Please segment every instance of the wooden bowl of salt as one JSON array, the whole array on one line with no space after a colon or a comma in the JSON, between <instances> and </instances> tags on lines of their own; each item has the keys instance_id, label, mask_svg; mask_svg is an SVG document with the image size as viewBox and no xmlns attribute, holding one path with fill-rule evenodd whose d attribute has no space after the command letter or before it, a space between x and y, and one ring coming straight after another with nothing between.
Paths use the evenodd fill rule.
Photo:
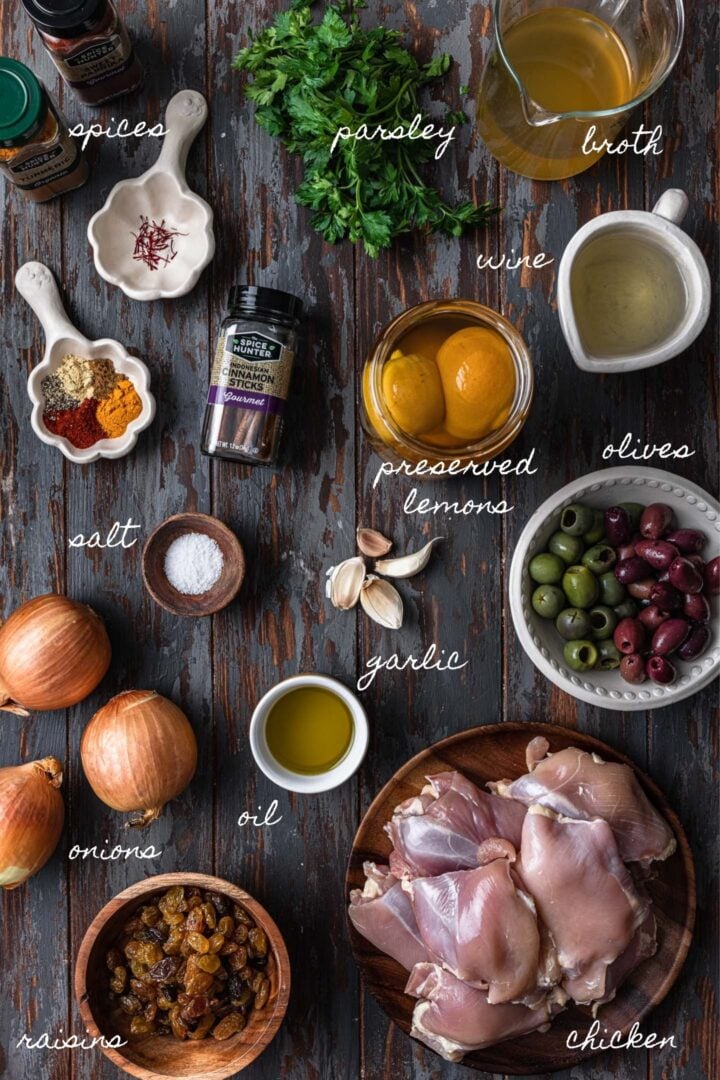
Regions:
<instances>
[{"instance_id":1,"label":"wooden bowl of salt","mask_svg":"<svg viewBox=\"0 0 720 1080\"><path fill-rule=\"evenodd\" d=\"M237 537L224 523L212 516L199 513L182 513L168 518L155 528L146 542L142 557L142 570L145 587L156 603L174 615L202 617L214 614L226 607L237 595L245 575L245 558L243 549Z\"/></svg>"}]
</instances>

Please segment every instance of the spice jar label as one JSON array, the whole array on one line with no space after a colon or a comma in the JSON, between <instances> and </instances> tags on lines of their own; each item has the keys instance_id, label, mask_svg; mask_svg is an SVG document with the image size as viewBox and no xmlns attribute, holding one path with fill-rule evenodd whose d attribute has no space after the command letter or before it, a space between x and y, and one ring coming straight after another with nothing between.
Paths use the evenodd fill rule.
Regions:
<instances>
[{"instance_id":1,"label":"spice jar label","mask_svg":"<svg viewBox=\"0 0 720 1080\"><path fill-rule=\"evenodd\" d=\"M289 388L294 356L293 351L285 347L281 342L266 335L254 331L241 334L231 332L220 338L218 349L212 372L208 396L208 404L226 405L245 410L276 415L282 415Z\"/></svg>"},{"instance_id":2,"label":"spice jar label","mask_svg":"<svg viewBox=\"0 0 720 1080\"><path fill-rule=\"evenodd\" d=\"M80 156L79 148L69 134L60 133L60 137L53 144L44 149L39 149L36 143L25 152L21 151L15 155L11 163L4 166L11 175L11 179L19 188L28 190L41 187L49 181L56 181L72 172L77 166Z\"/></svg>"},{"instance_id":3,"label":"spice jar label","mask_svg":"<svg viewBox=\"0 0 720 1080\"><path fill-rule=\"evenodd\" d=\"M110 75L117 75L126 69L134 61L131 43L124 27L119 26L117 32L110 37L102 37L89 43L86 39L75 53L66 53L63 57L53 53L52 59L66 82L72 87L91 86L102 81Z\"/></svg>"}]
</instances>

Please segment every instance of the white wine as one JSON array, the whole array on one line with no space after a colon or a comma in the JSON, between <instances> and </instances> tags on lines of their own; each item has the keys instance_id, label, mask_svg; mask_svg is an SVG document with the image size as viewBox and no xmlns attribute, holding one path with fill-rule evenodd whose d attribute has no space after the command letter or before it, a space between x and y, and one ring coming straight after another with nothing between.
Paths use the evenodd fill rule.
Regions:
<instances>
[{"instance_id":1,"label":"white wine","mask_svg":"<svg viewBox=\"0 0 720 1080\"><path fill-rule=\"evenodd\" d=\"M667 250L638 230L624 228L602 232L586 244L576 256L571 276L571 293L575 318L584 349L596 357L622 357L656 348L669 338L680 325L687 307L687 292L682 274L675 260Z\"/></svg>"}]
</instances>

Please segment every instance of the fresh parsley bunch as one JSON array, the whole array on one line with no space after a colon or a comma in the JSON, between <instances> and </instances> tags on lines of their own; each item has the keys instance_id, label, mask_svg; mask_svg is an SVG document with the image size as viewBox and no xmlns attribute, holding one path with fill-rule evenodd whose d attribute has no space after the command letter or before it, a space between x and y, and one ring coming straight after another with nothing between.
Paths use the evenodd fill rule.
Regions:
<instances>
[{"instance_id":1,"label":"fresh parsley bunch","mask_svg":"<svg viewBox=\"0 0 720 1080\"><path fill-rule=\"evenodd\" d=\"M407 128L419 112L419 94L427 84L447 74L453 59L445 53L422 66L403 45L401 33L382 27L366 30L360 26L357 10L365 6L364 0L340 0L327 6L320 22L313 22L312 0L295 0L291 8L277 15L273 23L236 56L233 67L252 76L245 93L257 104L256 121L271 134L280 138L290 152L303 156L306 177L294 195L297 202L313 209L312 224L330 244L346 238L361 242L373 258L397 236L416 228L439 231L454 236L483 223L493 211L488 203L477 206L471 201L452 207L422 177L418 169L435 155L435 147L430 140L416 139L362 141L351 139L332 145L340 126L356 131L363 123L371 130L380 124L386 129ZM466 119L463 113L451 113L446 122L459 123Z\"/></svg>"}]
</instances>

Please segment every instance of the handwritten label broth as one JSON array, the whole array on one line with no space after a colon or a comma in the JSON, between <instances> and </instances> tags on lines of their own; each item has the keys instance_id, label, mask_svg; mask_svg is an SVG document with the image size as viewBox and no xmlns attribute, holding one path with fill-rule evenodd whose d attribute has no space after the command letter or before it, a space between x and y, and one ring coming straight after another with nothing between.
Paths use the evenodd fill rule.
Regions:
<instances>
[{"instance_id":1,"label":"handwritten label broth","mask_svg":"<svg viewBox=\"0 0 720 1080\"><path fill-rule=\"evenodd\" d=\"M354 725L351 712L339 696L331 691L317 687L302 687L285 693L273 706L266 721L265 736L269 751L281 767L300 775L317 775L330 771L344 758L352 743L354 732Z\"/></svg>"},{"instance_id":2,"label":"handwritten label broth","mask_svg":"<svg viewBox=\"0 0 720 1080\"><path fill-rule=\"evenodd\" d=\"M674 258L666 249L637 231L626 229L604 232L589 241L576 256L571 277L572 303L579 332L585 349L597 357L622 357L657 347L673 335L682 321L687 305L687 292L682 274Z\"/></svg>"}]
</instances>

